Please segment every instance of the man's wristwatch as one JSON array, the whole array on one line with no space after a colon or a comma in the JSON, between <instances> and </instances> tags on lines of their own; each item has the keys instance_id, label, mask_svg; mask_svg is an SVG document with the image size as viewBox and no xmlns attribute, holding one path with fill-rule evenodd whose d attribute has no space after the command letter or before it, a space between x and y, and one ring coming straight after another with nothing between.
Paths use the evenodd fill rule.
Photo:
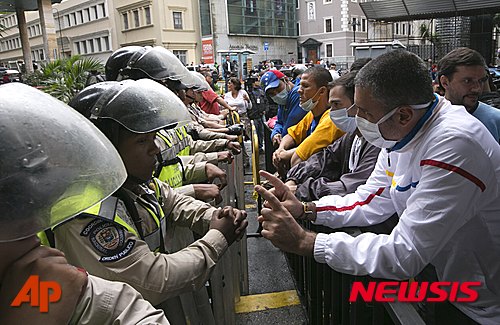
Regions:
<instances>
[{"instance_id":1,"label":"man's wristwatch","mask_svg":"<svg viewBox=\"0 0 500 325\"><path fill-rule=\"evenodd\" d=\"M308 202L302 202L303 208L303 213L300 219L305 220L310 220L310 216L312 216L313 212L313 211L309 209Z\"/></svg>"}]
</instances>

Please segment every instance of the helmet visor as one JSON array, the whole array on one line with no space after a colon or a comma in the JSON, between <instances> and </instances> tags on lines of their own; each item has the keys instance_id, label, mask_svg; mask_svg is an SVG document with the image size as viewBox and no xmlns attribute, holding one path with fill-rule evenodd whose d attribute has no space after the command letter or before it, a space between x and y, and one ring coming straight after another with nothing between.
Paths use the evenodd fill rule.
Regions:
<instances>
[{"instance_id":1,"label":"helmet visor","mask_svg":"<svg viewBox=\"0 0 500 325\"><path fill-rule=\"evenodd\" d=\"M0 208L0 242L19 240L56 225L88 208L106 198L119 188L126 179L127 173L119 155L109 140L90 122L70 107L52 97L24 84L13 83L0 86L0 116Z\"/></svg>"}]
</instances>

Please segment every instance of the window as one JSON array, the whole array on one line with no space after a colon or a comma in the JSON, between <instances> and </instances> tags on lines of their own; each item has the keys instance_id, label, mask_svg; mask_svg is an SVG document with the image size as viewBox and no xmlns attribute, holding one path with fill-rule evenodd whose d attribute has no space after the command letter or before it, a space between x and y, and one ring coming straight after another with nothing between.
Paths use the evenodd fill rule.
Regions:
<instances>
[{"instance_id":1,"label":"window","mask_svg":"<svg viewBox=\"0 0 500 325\"><path fill-rule=\"evenodd\" d=\"M185 65L187 64L187 51L185 50L172 50L173 54L176 55L179 60Z\"/></svg>"},{"instance_id":2,"label":"window","mask_svg":"<svg viewBox=\"0 0 500 325\"><path fill-rule=\"evenodd\" d=\"M323 4L331 4L332 2L332 0L323 0Z\"/></svg>"},{"instance_id":3,"label":"window","mask_svg":"<svg viewBox=\"0 0 500 325\"><path fill-rule=\"evenodd\" d=\"M364 18L362 18L361 21L361 30L362 32L366 32L367 30L367 20Z\"/></svg>"},{"instance_id":4,"label":"window","mask_svg":"<svg viewBox=\"0 0 500 325\"><path fill-rule=\"evenodd\" d=\"M127 13L123 13L123 22L124 30L128 30L129 28L128 18L128 14Z\"/></svg>"},{"instance_id":5,"label":"window","mask_svg":"<svg viewBox=\"0 0 500 325\"><path fill-rule=\"evenodd\" d=\"M144 10L145 17L145 21L146 25L151 25L152 23L151 18L151 14L150 7L145 7Z\"/></svg>"},{"instance_id":6,"label":"window","mask_svg":"<svg viewBox=\"0 0 500 325\"><path fill-rule=\"evenodd\" d=\"M309 21L314 20L316 19L315 10L315 2L310 1L312 2L307 2L307 16Z\"/></svg>"},{"instance_id":7,"label":"window","mask_svg":"<svg viewBox=\"0 0 500 325\"><path fill-rule=\"evenodd\" d=\"M300 35L300 22L297 22L296 25L296 35Z\"/></svg>"},{"instance_id":8,"label":"window","mask_svg":"<svg viewBox=\"0 0 500 325\"><path fill-rule=\"evenodd\" d=\"M134 10L133 12L134 22L134 27L140 27L139 15L139 11L138 10Z\"/></svg>"},{"instance_id":9,"label":"window","mask_svg":"<svg viewBox=\"0 0 500 325\"><path fill-rule=\"evenodd\" d=\"M333 44L327 44L325 45L326 51L326 57L330 57L329 58L333 57Z\"/></svg>"},{"instance_id":10,"label":"window","mask_svg":"<svg viewBox=\"0 0 500 325\"><path fill-rule=\"evenodd\" d=\"M296 6L295 5L296 9L300 9L300 0L295 0Z\"/></svg>"},{"instance_id":11,"label":"window","mask_svg":"<svg viewBox=\"0 0 500 325\"><path fill-rule=\"evenodd\" d=\"M109 38L108 36L104 36L103 38L104 46L105 50L108 51L110 50Z\"/></svg>"},{"instance_id":12,"label":"window","mask_svg":"<svg viewBox=\"0 0 500 325\"><path fill-rule=\"evenodd\" d=\"M183 29L182 14L182 12L173 12L173 17L174 29Z\"/></svg>"},{"instance_id":13,"label":"window","mask_svg":"<svg viewBox=\"0 0 500 325\"><path fill-rule=\"evenodd\" d=\"M229 33L234 34L250 35L289 36L296 36L296 20L298 1L296 0L226 0L227 6L227 14L229 25ZM306 10L308 2L303 0L306 4ZM208 2L205 0L200 0L203 2Z\"/></svg>"},{"instance_id":14,"label":"window","mask_svg":"<svg viewBox=\"0 0 500 325\"><path fill-rule=\"evenodd\" d=\"M83 22L83 12L81 11L79 11L76 13L77 15L76 23L78 24L82 24Z\"/></svg>"},{"instance_id":15,"label":"window","mask_svg":"<svg viewBox=\"0 0 500 325\"><path fill-rule=\"evenodd\" d=\"M333 18L325 18L324 22L325 22L324 28L324 32L327 33L329 33L333 31Z\"/></svg>"},{"instance_id":16,"label":"window","mask_svg":"<svg viewBox=\"0 0 500 325\"><path fill-rule=\"evenodd\" d=\"M83 14L84 22L87 22L91 20L90 17L90 10L91 9L87 8L85 10L84 8Z\"/></svg>"},{"instance_id":17,"label":"window","mask_svg":"<svg viewBox=\"0 0 500 325\"><path fill-rule=\"evenodd\" d=\"M93 11L93 15L95 18L96 19L100 18L98 14L97 6L92 6L91 9Z\"/></svg>"},{"instance_id":18,"label":"window","mask_svg":"<svg viewBox=\"0 0 500 325\"><path fill-rule=\"evenodd\" d=\"M101 40L100 38L96 38L95 40L94 38L95 45L96 43L96 48L98 52L102 52L102 47Z\"/></svg>"},{"instance_id":19,"label":"window","mask_svg":"<svg viewBox=\"0 0 500 325\"><path fill-rule=\"evenodd\" d=\"M102 15L101 17L106 17L106 12L104 4L100 4L98 5L99 9L99 10Z\"/></svg>"},{"instance_id":20,"label":"window","mask_svg":"<svg viewBox=\"0 0 500 325\"><path fill-rule=\"evenodd\" d=\"M94 42L92 38L91 40L87 40L87 48L89 49L89 53L94 53L95 51Z\"/></svg>"},{"instance_id":21,"label":"window","mask_svg":"<svg viewBox=\"0 0 500 325\"><path fill-rule=\"evenodd\" d=\"M406 26L403 22L402 27L402 34L405 35L406 33Z\"/></svg>"}]
</instances>

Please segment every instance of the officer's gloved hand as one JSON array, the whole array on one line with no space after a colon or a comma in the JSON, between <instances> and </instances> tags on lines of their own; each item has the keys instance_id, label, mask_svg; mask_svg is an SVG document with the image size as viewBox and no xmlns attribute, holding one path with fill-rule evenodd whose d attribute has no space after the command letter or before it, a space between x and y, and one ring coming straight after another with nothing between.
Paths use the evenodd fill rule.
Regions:
<instances>
[{"instance_id":1,"label":"officer's gloved hand","mask_svg":"<svg viewBox=\"0 0 500 325\"><path fill-rule=\"evenodd\" d=\"M243 131L243 125L241 124L235 124L228 127L229 132L227 133L230 135L242 135Z\"/></svg>"}]
</instances>

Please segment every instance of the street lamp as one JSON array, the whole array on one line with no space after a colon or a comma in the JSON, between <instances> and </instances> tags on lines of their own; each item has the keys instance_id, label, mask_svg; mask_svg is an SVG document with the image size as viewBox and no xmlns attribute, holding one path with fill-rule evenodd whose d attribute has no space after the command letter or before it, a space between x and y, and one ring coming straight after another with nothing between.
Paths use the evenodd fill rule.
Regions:
<instances>
[{"instance_id":1,"label":"street lamp","mask_svg":"<svg viewBox=\"0 0 500 325\"><path fill-rule=\"evenodd\" d=\"M60 56L61 60L63 58L64 48L63 38L61 26L61 21L59 11L57 8L52 8L52 10L55 10L57 14L58 25L59 29L60 41L61 48L60 51Z\"/></svg>"},{"instance_id":2,"label":"street lamp","mask_svg":"<svg viewBox=\"0 0 500 325\"><path fill-rule=\"evenodd\" d=\"M361 23L354 18L353 18L349 21L349 25L352 26L353 30L353 41L355 44L356 40L356 27L361 25Z\"/></svg>"}]
</instances>

